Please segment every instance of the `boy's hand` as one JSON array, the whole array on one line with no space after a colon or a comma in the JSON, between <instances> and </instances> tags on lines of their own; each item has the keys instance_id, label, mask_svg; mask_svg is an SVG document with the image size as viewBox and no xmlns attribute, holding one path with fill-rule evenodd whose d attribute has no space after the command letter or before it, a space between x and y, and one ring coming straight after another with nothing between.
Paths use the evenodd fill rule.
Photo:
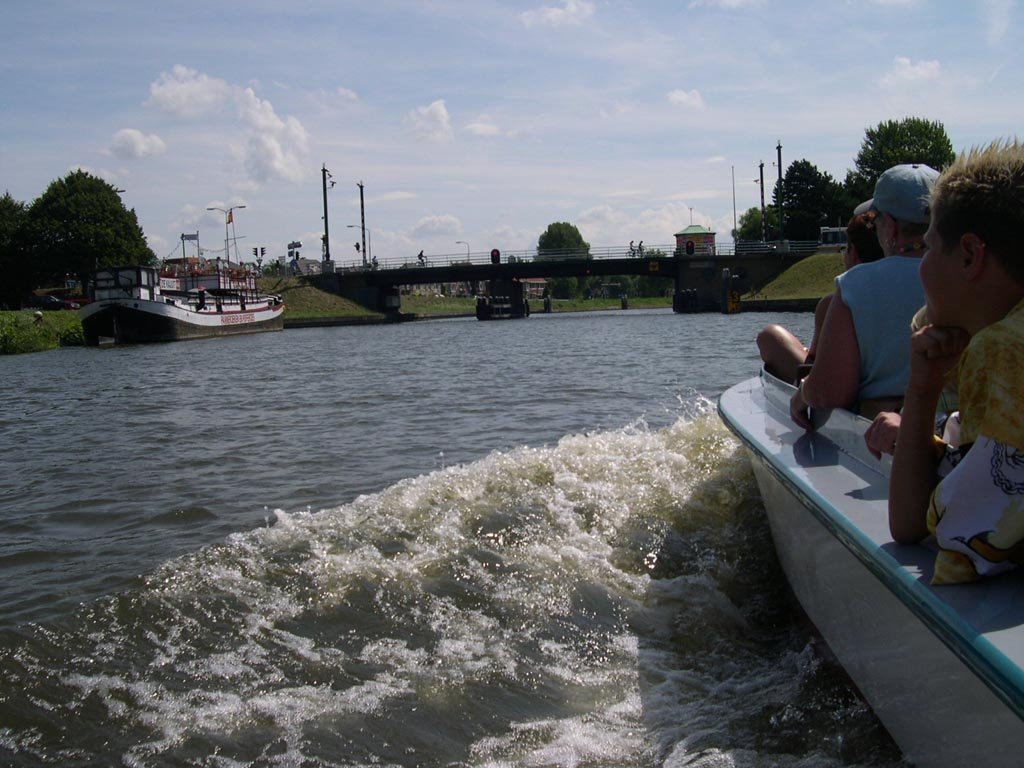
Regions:
<instances>
[{"instance_id":1,"label":"boy's hand","mask_svg":"<svg viewBox=\"0 0 1024 768\"><path fill-rule=\"evenodd\" d=\"M864 439L869 451L877 459L881 459L882 453L893 455L901 419L899 413L883 411L876 416L864 434Z\"/></svg>"},{"instance_id":2,"label":"boy's hand","mask_svg":"<svg viewBox=\"0 0 1024 768\"><path fill-rule=\"evenodd\" d=\"M911 336L910 363L910 372L907 390L908 395L914 394L937 397L945 383L945 377L957 363L969 340L969 336L962 328L952 327L943 327L928 325Z\"/></svg>"}]
</instances>

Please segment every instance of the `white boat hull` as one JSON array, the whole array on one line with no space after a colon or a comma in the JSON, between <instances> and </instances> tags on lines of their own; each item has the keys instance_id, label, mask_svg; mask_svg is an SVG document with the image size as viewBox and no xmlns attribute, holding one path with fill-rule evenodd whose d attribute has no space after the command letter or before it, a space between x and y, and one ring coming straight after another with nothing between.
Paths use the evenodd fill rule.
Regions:
<instances>
[{"instance_id":1,"label":"white boat hull","mask_svg":"<svg viewBox=\"0 0 1024 768\"><path fill-rule=\"evenodd\" d=\"M1019 766L1024 764L1024 580L1019 572L978 584L941 587L929 586L935 551L926 546L894 544L889 534L887 519L888 459L879 463L864 449L862 435L869 422L839 410L816 415L817 432L808 434L789 421L788 400L794 389L767 376L741 383L723 394L718 409L729 428L749 447L780 563L796 597L836 656L908 758L918 766Z\"/></svg>"},{"instance_id":2,"label":"white boat hull","mask_svg":"<svg viewBox=\"0 0 1024 768\"><path fill-rule=\"evenodd\" d=\"M220 311L196 311L171 303L134 298L98 300L82 307L80 314L86 345L99 345L103 339L113 339L114 343L139 343L181 340L282 330L284 304L269 304L265 300L243 310L236 306Z\"/></svg>"}]
</instances>

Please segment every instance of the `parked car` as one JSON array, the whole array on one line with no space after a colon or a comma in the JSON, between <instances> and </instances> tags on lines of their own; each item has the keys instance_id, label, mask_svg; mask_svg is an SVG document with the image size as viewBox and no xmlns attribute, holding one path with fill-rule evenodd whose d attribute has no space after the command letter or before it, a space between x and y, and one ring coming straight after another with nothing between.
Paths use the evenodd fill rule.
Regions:
<instances>
[{"instance_id":1,"label":"parked car","mask_svg":"<svg viewBox=\"0 0 1024 768\"><path fill-rule=\"evenodd\" d=\"M54 295L32 295L25 303L25 308L47 310L61 310L67 308L77 308L77 303L73 307L68 305L74 302L68 302Z\"/></svg>"}]
</instances>

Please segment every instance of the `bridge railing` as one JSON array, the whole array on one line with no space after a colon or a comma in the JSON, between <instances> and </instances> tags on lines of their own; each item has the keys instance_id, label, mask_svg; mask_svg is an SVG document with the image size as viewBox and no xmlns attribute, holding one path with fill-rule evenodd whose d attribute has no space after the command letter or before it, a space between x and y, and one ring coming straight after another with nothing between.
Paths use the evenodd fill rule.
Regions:
<instances>
[{"instance_id":1,"label":"bridge railing","mask_svg":"<svg viewBox=\"0 0 1024 768\"><path fill-rule=\"evenodd\" d=\"M673 244L643 245L641 251L637 246L631 250L629 246L591 246L587 252L574 249L561 249L502 251L501 262L505 263L584 258L588 255L593 259L643 258L656 256L667 257L675 255L677 245ZM740 241L734 244L716 244L713 248L703 245L696 245L694 257L721 257L768 251L797 255L814 253L819 247L817 241L791 241L768 242ZM454 254L428 254L422 262L415 256L377 258L377 269L389 269L450 266L472 264L491 264L490 250L477 252ZM372 267L361 260L335 260L335 271L358 271Z\"/></svg>"}]
</instances>

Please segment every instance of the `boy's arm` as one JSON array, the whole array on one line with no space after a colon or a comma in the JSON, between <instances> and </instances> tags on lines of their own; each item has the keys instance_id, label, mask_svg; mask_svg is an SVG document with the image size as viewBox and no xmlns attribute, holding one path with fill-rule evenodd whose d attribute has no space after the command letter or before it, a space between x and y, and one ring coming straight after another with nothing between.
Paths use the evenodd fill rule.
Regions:
<instances>
[{"instance_id":1,"label":"boy's arm","mask_svg":"<svg viewBox=\"0 0 1024 768\"><path fill-rule=\"evenodd\" d=\"M890 533L895 541L901 543L917 542L927 536L926 516L929 499L938 481L937 472L938 459L935 448L934 427L934 416L939 398L925 395L911 395L908 390L902 410L889 484L889 519Z\"/></svg>"},{"instance_id":2,"label":"boy's arm","mask_svg":"<svg viewBox=\"0 0 1024 768\"><path fill-rule=\"evenodd\" d=\"M901 543L917 542L927 536L926 514L930 497L938 481L936 472L938 459L935 449L934 418L945 375L956 363L967 342L967 335L962 329L927 326L911 337L910 376L903 407L890 478L889 495L889 526L894 540Z\"/></svg>"}]
</instances>

